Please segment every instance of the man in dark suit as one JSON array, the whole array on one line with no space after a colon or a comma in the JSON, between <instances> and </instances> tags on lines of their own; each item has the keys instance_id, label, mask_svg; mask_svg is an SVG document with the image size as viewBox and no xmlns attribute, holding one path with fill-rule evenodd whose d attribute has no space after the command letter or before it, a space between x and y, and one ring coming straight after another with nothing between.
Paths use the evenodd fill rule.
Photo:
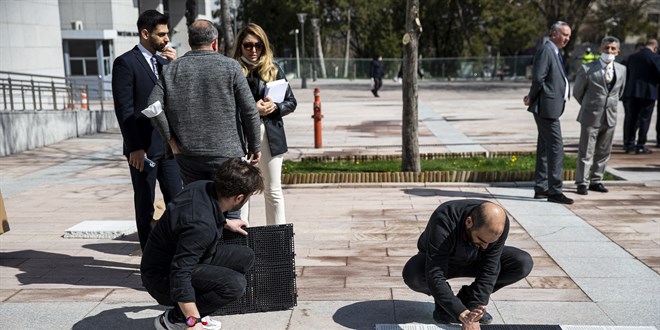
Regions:
<instances>
[{"instance_id":1,"label":"man in dark suit","mask_svg":"<svg viewBox=\"0 0 660 330\"><path fill-rule=\"evenodd\" d=\"M624 130L624 146L626 153L634 151L637 154L648 154L653 152L650 149L646 148L647 136L653 111L654 104L658 97L658 92L660 81L660 55L656 54L658 47L658 42L654 39L649 39L646 43L644 49L632 55L628 59L627 67L628 75L624 95L627 100L629 109L626 113L626 118Z\"/></svg>"},{"instance_id":2,"label":"man in dark suit","mask_svg":"<svg viewBox=\"0 0 660 330\"><path fill-rule=\"evenodd\" d=\"M613 61L619 53L620 41L616 37L608 36L602 39L600 49L601 55L597 61L582 65L576 76L573 92L573 96L581 106L577 119L581 126L576 171L577 194L587 195L589 190L606 193L608 189L603 185L602 180L604 172L610 157L612 142L616 125L618 104L623 94L624 87L626 83L626 67Z\"/></svg>"},{"instance_id":3,"label":"man in dark suit","mask_svg":"<svg viewBox=\"0 0 660 330\"><path fill-rule=\"evenodd\" d=\"M153 218L156 180L158 181L166 204L182 189L182 183L177 165L173 158L166 158L165 145L158 132L152 127L150 119L140 113L147 105L148 98L158 79L159 70L170 61L176 58L176 51L167 45L169 41L168 17L155 10L147 10L139 16L137 24L140 37L139 44L114 60L112 78L113 96L116 114L123 138L124 154L128 159L134 193L134 203L138 233L141 249L145 247L150 231ZM153 168L144 165L147 157L156 164ZM163 57L157 55L157 50Z\"/></svg>"},{"instance_id":4,"label":"man in dark suit","mask_svg":"<svg viewBox=\"0 0 660 330\"><path fill-rule=\"evenodd\" d=\"M566 204L572 204L573 200L563 195L563 143L560 122L559 118L564 110L565 103L569 98L569 84L560 50L567 45L571 35L571 28L566 22L558 21L551 26L549 39L537 51L533 60L532 85L528 94L523 100L529 111L533 113L538 132L536 156L534 199L546 199L551 202Z\"/></svg>"}]
</instances>

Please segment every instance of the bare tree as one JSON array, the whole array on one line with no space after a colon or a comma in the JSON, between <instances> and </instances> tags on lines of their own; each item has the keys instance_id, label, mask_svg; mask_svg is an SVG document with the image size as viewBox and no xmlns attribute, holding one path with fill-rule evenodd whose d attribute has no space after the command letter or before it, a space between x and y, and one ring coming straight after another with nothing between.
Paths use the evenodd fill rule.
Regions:
<instances>
[{"instance_id":1,"label":"bare tree","mask_svg":"<svg viewBox=\"0 0 660 330\"><path fill-rule=\"evenodd\" d=\"M402 123L402 171L407 172L420 172L421 170L419 151L418 132L418 83L417 79L418 57L418 44L422 29L419 17L419 0L407 0L406 13L405 33L402 42L404 46L403 71L403 100Z\"/></svg>"},{"instance_id":2,"label":"bare tree","mask_svg":"<svg viewBox=\"0 0 660 330\"><path fill-rule=\"evenodd\" d=\"M567 45L562 49L564 59L569 58L574 46L577 34L591 6L592 0L534 0L534 2L546 20L546 25L548 28L554 23L559 20L567 22L571 28L573 37L572 37Z\"/></svg>"},{"instance_id":3,"label":"bare tree","mask_svg":"<svg viewBox=\"0 0 660 330\"><path fill-rule=\"evenodd\" d=\"M235 17L233 23L230 14L230 6L229 4L231 0L221 0L221 16L222 28L224 36L225 54L227 56L229 56L233 46L235 36L233 35L232 24L236 24Z\"/></svg>"}]
</instances>

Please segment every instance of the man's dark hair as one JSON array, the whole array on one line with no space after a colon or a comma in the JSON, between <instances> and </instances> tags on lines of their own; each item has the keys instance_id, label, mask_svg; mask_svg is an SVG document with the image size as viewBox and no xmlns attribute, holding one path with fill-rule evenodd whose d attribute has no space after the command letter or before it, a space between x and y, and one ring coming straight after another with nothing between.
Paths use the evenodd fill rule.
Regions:
<instances>
[{"instance_id":1,"label":"man's dark hair","mask_svg":"<svg viewBox=\"0 0 660 330\"><path fill-rule=\"evenodd\" d=\"M188 39L190 47L197 47L211 44L214 40L218 38L218 31L211 21L205 20L196 21L188 27Z\"/></svg>"},{"instance_id":2,"label":"man's dark hair","mask_svg":"<svg viewBox=\"0 0 660 330\"><path fill-rule=\"evenodd\" d=\"M242 194L248 196L254 193L261 193L264 189L264 185L259 168L248 163L240 158L230 158L223 163L217 170L213 178L216 190L220 197L228 198Z\"/></svg>"},{"instance_id":3,"label":"man's dark hair","mask_svg":"<svg viewBox=\"0 0 660 330\"><path fill-rule=\"evenodd\" d=\"M169 16L161 13L156 10L151 9L144 12L140 15L137 22L138 32L145 28L148 32L152 32L155 29L157 25L161 25L163 24L167 25L169 21Z\"/></svg>"}]
</instances>

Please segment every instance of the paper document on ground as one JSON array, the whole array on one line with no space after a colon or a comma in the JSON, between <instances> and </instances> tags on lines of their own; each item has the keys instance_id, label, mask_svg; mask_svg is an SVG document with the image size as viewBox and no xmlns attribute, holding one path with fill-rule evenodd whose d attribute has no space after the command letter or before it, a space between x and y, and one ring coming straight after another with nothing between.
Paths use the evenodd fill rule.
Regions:
<instances>
[{"instance_id":1,"label":"paper document on ground","mask_svg":"<svg viewBox=\"0 0 660 330\"><path fill-rule=\"evenodd\" d=\"M270 97L272 102L276 103L280 103L284 101L284 99L288 86L288 82L283 79L273 81L266 84L265 94L264 97Z\"/></svg>"}]
</instances>

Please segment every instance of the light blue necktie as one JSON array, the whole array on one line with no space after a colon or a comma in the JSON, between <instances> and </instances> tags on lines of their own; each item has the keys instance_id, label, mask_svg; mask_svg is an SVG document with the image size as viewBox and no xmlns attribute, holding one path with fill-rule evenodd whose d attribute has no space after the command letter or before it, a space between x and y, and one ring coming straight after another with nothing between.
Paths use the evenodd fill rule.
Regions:
<instances>
[{"instance_id":1,"label":"light blue necktie","mask_svg":"<svg viewBox=\"0 0 660 330\"><path fill-rule=\"evenodd\" d=\"M153 68L154 73L157 79L158 79L158 69L157 60L155 56L155 55L151 57L151 60Z\"/></svg>"}]
</instances>

